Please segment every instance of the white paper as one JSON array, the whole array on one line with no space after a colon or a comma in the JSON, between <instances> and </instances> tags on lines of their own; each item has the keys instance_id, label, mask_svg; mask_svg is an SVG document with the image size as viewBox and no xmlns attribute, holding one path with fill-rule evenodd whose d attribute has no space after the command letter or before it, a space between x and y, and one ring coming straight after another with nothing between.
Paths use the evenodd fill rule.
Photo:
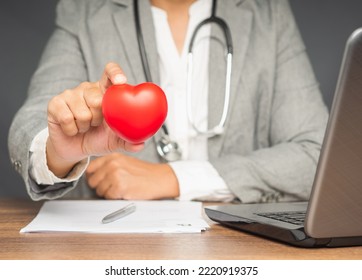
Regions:
<instances>
[{"instance_id":1,"label":"white paper","mask_svg":"<svg viewBox=\"0 0 362 280\"><path fill-rule=\"evenodd\" d=\"M36 217L25 227L20 230L21 233L32 232L73 232L96 233L195 233L200 232L209 228L207 223L202 217L202 205L200 202L178 201L167 200L155 201L133 201L87 200L58 200L54 201L48 201L44 203ZM102 224L102 219L107 215L133 202L136 204L136 211L131 214L116 221L106 224Z\"/></svg>"}]
</instances>

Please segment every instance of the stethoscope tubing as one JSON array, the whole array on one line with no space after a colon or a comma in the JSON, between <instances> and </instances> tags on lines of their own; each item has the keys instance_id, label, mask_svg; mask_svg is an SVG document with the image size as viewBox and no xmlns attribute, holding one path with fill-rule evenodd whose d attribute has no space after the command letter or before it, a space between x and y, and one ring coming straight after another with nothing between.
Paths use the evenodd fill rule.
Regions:
<instances>
[{"instance_id":1,"label":"stethoscope tubing","mask_svg":"<svg viewBox=\"0 0 362 280\"><path fill-rule=\"evenodd\" d=\"M227 23L221 18L216 16L216 0L213 0L212 7L212 12L210 17L204 20L197 25L191 37L188 49L187 70L187 84L186 88L187 92L187 113L189 122L197 133L203 135L207 137L212 137L217 135L221 135L224 131L226 121L229 111L229 107L231 92L231 81L232 67L233 49L233 45L231 33L230 29ZM223 32L225 39L227 52L226 57L227 64L226 69L225 83L224 102L222 114L219 123L210 129L203 130L198 127L194 119L192 111L192 88L193 66L193 48L196 37L201 28L206 25L213 23L219 26Z\"/></svg>"},{"instance_id":2,"label":"stethoscope tubing","mask_svg":"<svg viewBox=\"0 0 362 280\"><path fill-rule=\"evenodd\" d=\"M216 16L216 9L217 1L213 0L211 16L197 25L191 37L188 49L187 68L187 83L186 87L187 109L188 120L195 131L199 134L208 137L213 137L223 133L229 111L230 98L231 94L231 78L232 70L233 48L232 38L229 26L222 18ZM193 65L193 47L198 32L203 26L210 23L214 23L220 27L224 34L227 49L226 58L227 63L226 68L225 86L223 111L219 123L211 129L201 130L195 122L192 111L192 87ZM162 157L168 161L173 161L181 159L182 155L181 151L176 142L171 141L166 124L162 124L162 128L164 136L157 142L157 150L161 157ZM134 0L134 13L136 30L141 59L146 81L152 82L152 78L144 42L139 15L138 0Z\"/></svg>"},{"instance_id":3,"label":"stethoscope tubing","mask_svg":"<svg viewBox=\"0 0 362 280\"><path fill-rule=\"evenodd\" d=\"M187 66L188 70L187 79L187 110L189 122L192 126L195 131L199 134L204 135L207 137L212 137L217 135L221 135L224 131L226 121L229 111L229 107L231 92L231 84L232 62L232 53L227 53L227 65L225 81L225 86L223 111L220 120L218 124L212 128L207 130L203 130L198 127L194 119L192 111L192 87L193 65L193 54L191 51L188 55L188 61Z\"/></svg>"}]
</instances>

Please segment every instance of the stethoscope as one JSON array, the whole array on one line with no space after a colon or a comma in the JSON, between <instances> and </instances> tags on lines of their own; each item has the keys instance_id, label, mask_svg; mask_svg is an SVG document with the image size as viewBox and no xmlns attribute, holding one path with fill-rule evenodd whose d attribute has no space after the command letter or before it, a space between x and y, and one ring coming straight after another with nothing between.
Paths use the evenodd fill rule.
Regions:
<instances>
[{"instance_id":1,"label":"stethoscope","mask_svg":"<svg viewBox=\"0 0 362 280\"><path fill-rule=\"evenodd\" d=\"M193 33L188 47L187 74L187 83L186 87L187 91L187 113L189 122L197 133L205 136L209 138L219 135L223 133L229 109L231 85L232 60L233 52L232 38L230 30L226 22L221 18L216 16L216 0L213 0L211 16L198 24ZM225 96L224 100L223 111L219 123L211 129L202 130L197 126L193 116L191 103L192 89L193 61L193 45L198 32L203 26L210 23L214 23L218 25L224 33L227 51L226 56L227 63L226 68ZM156 142L157 152L161 157L170 162L180 160L182 157L182 152L177 142L170 140L169 133L166 124L162 124L162 129L163 135ZM134 0L134 13L138 44L144 73L147 81L151 82L152 78L147 57L140 21L139 15L138 0Z\"/></svg>"}]
</instances>

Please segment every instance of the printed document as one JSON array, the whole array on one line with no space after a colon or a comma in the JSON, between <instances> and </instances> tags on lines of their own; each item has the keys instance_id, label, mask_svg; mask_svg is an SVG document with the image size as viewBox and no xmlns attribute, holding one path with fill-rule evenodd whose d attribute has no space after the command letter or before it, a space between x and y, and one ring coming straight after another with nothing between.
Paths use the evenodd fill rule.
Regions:
<instances>
[{"instance_id":1,"label":"printed document","mask_svg":"<svg viewBox=\"0 0 362 280\"><path fill-rule=\"evenodd\" d=\"M207 230L209 226L202 216L202 204L199 202L169 200L153 201L96 200L57 200L55 201L48 201L44 203L36 217L25 227L21 229L20 233L35 232L72 232L95 233L195 233ZM131 203L136 203L136 211L111 223L102 224L102 219L107 215Z\"/></svg>"}]
</instances>

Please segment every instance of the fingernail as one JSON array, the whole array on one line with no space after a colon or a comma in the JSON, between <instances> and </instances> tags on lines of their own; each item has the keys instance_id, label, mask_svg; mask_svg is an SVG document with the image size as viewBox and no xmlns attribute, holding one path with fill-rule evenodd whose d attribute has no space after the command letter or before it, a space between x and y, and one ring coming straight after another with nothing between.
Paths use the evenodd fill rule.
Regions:
<instances>
[{"instance_id":1,"label":"fingernail","mask_svg":"<svg viewBox=\"0 0 362 280\"><path fill-rule=\"evenodd\" d=\"M126 83L127 80L125 76L121 74L117 74L114 78L113 80L114 84L122 84Z\"/></svg>"}]
</instances>

